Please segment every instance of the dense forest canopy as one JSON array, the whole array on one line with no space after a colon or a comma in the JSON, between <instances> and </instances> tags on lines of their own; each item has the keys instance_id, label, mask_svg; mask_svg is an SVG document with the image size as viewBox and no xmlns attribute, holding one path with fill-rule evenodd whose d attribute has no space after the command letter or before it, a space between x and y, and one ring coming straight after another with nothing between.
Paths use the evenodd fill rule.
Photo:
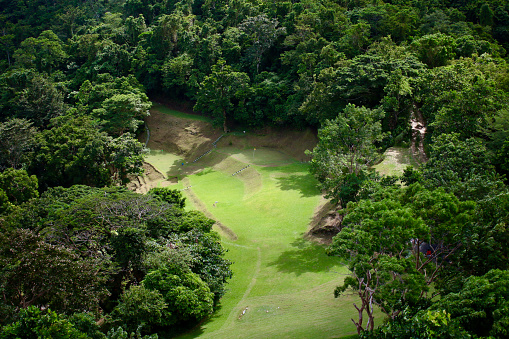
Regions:
<instances>
[{"instance_id":1,"label":"dense forest canopy","mask_svg":"<svg viewBox=\"0 0 509 339\"><path fill-rule=\"evenodd\" d=\"M344 218L328 252L343 259L353 274L336 290L336 296L353 289L359 295L358 314L367 314L367 324L362 317L354 321L360 335L402 338L425 333L441 337L508 336L509 193L506 186L509 164L509 2L502 0L430 1L418 0L356 1L342 0L264 1L236 0L0 0L0 238L2 338L13 338L30 329L30 322L39 321L47 331L65 332L72 337L104 338L94 321L108 313L109 337L150 335L162 329L195 324L215 310L231 274L217 235L211 231L212 222L199 213L183 211L183 198L174 190L155 190L144 196L119 188L142 171L144 147L136 138L151 107L150 97L189 102L225 131L242 127L285 126L317 128L320 141L312 153L311 170ZM411 135L413 121L426 126L423 143L428 161L417 168L408 168L401 178L381 177L370 169L386 147L409 144L422 136ZM373 305L386 314L388 321L375 330ZM45 267L39 274L33 274L35 267Z\"/></svg>"}]
</instances>

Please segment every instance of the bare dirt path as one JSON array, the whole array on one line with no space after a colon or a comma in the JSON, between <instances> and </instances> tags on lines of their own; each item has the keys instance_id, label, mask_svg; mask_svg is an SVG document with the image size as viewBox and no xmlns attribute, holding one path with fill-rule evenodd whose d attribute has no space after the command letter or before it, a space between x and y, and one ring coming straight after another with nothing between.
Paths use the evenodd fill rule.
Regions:
<instances>
[{"instance_id":1,"label":"bare dirt path","mask_svg":"<svg viewBox=\"0 0 509 339\"><path fill-rule=\"evenodd\" d=\"M411 126L412 130L411 145L411 150L415 160L419 163L425 163L428 159L424 149L424 140L427 128L425 120L421 113L419 108L415 104L411 116Z\"/></svg>"}]
</instances>

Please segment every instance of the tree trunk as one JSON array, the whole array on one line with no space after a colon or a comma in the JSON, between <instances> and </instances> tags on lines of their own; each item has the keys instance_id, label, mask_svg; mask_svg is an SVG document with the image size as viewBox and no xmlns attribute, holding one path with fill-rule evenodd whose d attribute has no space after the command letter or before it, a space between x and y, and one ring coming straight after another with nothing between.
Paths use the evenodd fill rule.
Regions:
<instances>
[{"instance_id":1,"label":"tree trunk","mask_svg":"<svg viewBox=\"0 0 509 339\"><path fill-rule=\"evenodd\" d=\"M227 110L223 109L223 129L224 133L227 133L228 128L227 130L226 115L226 111Z\"/></svg>"}]
</instances>

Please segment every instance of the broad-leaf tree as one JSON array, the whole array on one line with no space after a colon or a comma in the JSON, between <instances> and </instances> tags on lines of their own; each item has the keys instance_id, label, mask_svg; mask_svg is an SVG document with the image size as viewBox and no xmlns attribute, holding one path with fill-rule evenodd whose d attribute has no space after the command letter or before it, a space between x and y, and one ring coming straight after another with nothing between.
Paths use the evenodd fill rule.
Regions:
<instances>
[{"instance_id":1,"label":"broad-leaf tree","mask_svg":"<svg viewBox=\"0 0 509 339\"><path fill-rule=\"evenodd\" d=\"M350 104L333 120L327 120L319 131L319 142L312 152L311 171L318 179L322 188L327 192L327 196L345 205L349 201L353 200L356 190L350 193L349 185L366 176L368 168L381 158L376 143L381 141L383 137L380 120L385 116L382 109L370 109L363 107L359 107Z\"/></svg>"},{"instance_id":2,"label":"broad-leaf tree","mask_svg":"<svg viewBox=\"0 0 509 339\"><path fill-rule=\"evenodd\" d=\"M243 109L244 102L249 92L249 76L245 73L235 71L231 66L227 65L224 60L219 60L217 64L212 67L212 73L204 79L200 85L200 89L197 95L197 102L194 109L211 114L216 125L222 126L224 132L228 132L228 120L232 118L235 111Z\"/></svg>"}]
</instances>

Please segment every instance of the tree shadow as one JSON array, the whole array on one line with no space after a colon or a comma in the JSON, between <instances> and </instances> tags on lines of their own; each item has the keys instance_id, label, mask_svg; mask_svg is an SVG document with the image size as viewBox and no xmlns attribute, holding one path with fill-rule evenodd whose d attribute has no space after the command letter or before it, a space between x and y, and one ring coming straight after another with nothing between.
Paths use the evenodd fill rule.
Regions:
<instances>
[{"instance_id":1,"label":"tree shadow","mask_svg":"<svg viewBox=\"0 0 509 339\"><path fill-rule=\"evenodd\" d=\"M286 176L277 177L277 186L282 190L288 191L290 190L299 191L302 198L303 197L310 197L315 196L320 194L320 193L317 187L317 182L313 175L309 173L301 174L293 174Z\"/></svg>"},{"instance_id":2,"label":"tree shadow","mask_svg":"<svg viewBox=\"0 0 509 339\"><path fill-rule=\"evenodd\" d=\"M294 249L292 249L285 251L274 261L268 264L268 266L275 266L279 272L286 273L292 273L298 276L302 274L310 272L314 273L323 272L329 272L330 268L338 264L338 259L334 257L330 257L326 255L324 246L319 245L304 239L298 239L291 244Z\"/></svg>"},{"instance_id":3,"label":"tree shadow","mask_svg":"<svg viewBox=\"0 0 509 339\"><path fill-rule=\"evenodd\" d=\"M167 328L163 331L158 331L157 333L159 339L170 339L175 338L188 339L197 338L203 335L208 324L221 317L220 312L219 312L223 305L220 304L215 307L214 312L209 316L204 319L197 324L193 321L190 321L187 323L180 324L180 326L171 327L170 329Z\"/></svg>"}]
</instances>

